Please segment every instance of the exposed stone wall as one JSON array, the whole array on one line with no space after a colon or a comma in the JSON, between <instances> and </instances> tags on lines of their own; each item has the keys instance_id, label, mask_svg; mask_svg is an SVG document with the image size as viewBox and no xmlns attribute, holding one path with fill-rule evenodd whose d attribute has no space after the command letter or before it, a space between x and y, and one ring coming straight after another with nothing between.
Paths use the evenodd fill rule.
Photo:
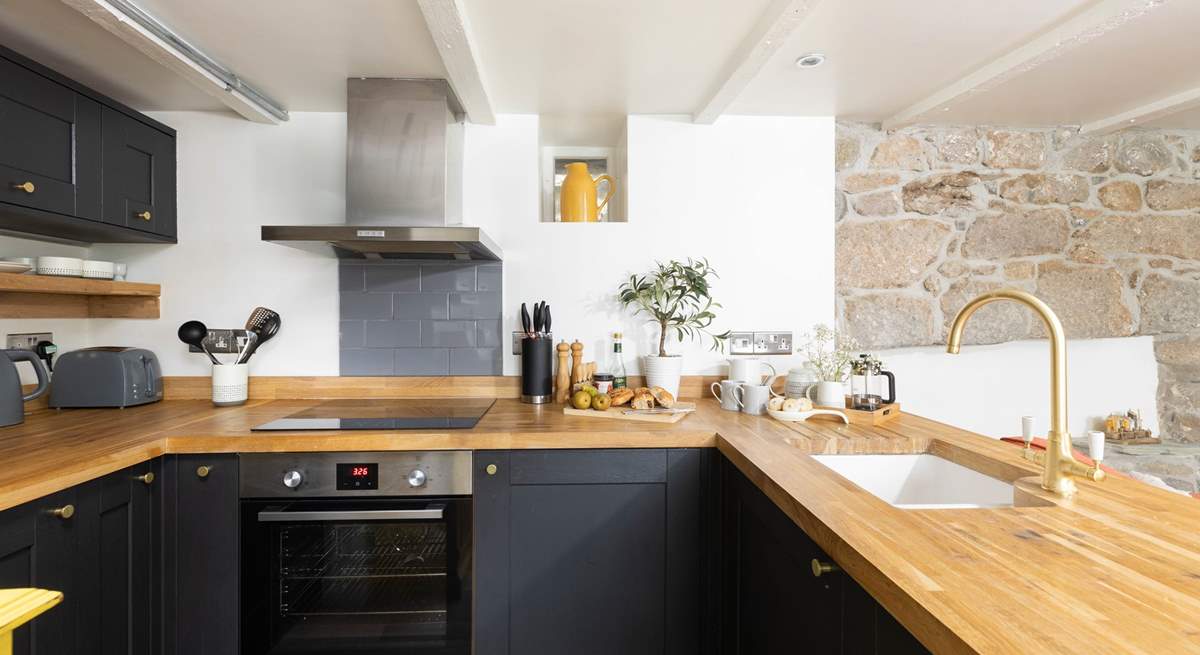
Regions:
<instances>
[{"instance_id":1,"label":"exposed stone wall","mask_svg":"<svg viewBox=\"0 0 1200 655\"><path fill-rule=\"evenodd\" d=\"M1158 415L1166 439L1200 443L1200 132L1133 129L1107 136L1082 137L1074 129L1038 129L914 127L886 133L866 124L839 123L836 145L836 271L839 321L843 329L871 348L944 344L949 322L966 301L981 292L1007 285L1036 293L1058 313L1071 339L1155 334L1160 376ZM1044 337L1037 318L1013 303L985 306L966 329L965 341L978 344Z\"/></svg>"}]
</instances>

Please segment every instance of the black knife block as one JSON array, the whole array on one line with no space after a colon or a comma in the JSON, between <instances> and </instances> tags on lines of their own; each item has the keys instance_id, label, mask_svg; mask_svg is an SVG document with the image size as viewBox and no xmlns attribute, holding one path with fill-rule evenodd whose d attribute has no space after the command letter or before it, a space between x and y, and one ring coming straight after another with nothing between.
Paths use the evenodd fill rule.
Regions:
<instances>
[{"instance_id":1,"label":"black knife block","mask_svg":"<svg viewBox=\"0 0 1200 655\"><path fill-rule=\"evenodd\" d=\"M526 403L541 404L551 402L553 395L553 371L554 349L553 339L546 336L538 338L524 337L521 341L521 400Z\"/></svg>"}]
</instances>

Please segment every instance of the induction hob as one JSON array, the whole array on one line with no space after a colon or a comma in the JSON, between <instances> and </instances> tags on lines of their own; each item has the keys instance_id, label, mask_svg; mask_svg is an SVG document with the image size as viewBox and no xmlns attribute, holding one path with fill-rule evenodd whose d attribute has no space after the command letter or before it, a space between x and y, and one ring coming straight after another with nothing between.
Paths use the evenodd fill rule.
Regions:
<instances>
[{"instance_id":1,"label":"induction hob","mask_svg":"<svg viewBox=\"0 0 1200 655\"><path fill-rule=\"evenodd\" d=\"M358 430L470 429L476 425L494 403L494 399L478 398L444 399L427 399L332 400L328 401L288 416L251 428L252 431Z\"/></svg>"}]
</instances>

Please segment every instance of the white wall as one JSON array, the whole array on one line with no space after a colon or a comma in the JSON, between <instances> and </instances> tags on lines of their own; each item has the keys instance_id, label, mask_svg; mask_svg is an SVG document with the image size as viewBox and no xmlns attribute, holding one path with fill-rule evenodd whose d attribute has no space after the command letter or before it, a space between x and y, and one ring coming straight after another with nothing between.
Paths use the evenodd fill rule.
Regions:
<instances>
[{"instance_id":1,"label":"white wall","mask_svg":"<svg viewBox=\"0 0 1200 655\"><path fill-rule=\"evenodd\" d=\"M91 338L94 344L139 345L156 351L167 375L205 375L210 368L204 355L190 354L175 336L179 324L197 318L212 328L241 328L250 310L259 304L279 311L284 321L280 334L252 359L252 375L337 375L338 305L336 259L260 241L260 225L340 223L344 219L345 113L292 113L291 120L278 126L254 124L229 112L156 112L149 115L178 130L179 186L178 245L99 245L92 248L93 258L128 262L130 280L154 282L163 285L160 320L91 320Z\"/></svg>"},{"instance_id":2,"label":"white wall","mask_svg":"<svg viewBox=\"0 0 1200 655\"><path fill-rule=\"evenodd\" d=\"M964 346L958 356L948 355L943 348L908 348L880 352L880 356L897 378L897 394L904 410L994 437L1021 435L1020 416L1035 416L1035 434L1044 435L1049 423L1049 353L1047 341L1022 341L989 346ZM1074 436L1081 437L1111 412L1140 408L1148 425L1157 435L1158 427L1156 408L1157 370L1152 336L1088 340L1072 340L1068 342L1069 428Z\"/></svg>"},{"instance_id":3,"label":"white wall","mask_svg":"<svg viewBox=\"0 0 1200 655\"><path fill-rule=\"evenodd\" d=\"M466 223L483 226L504 250L505 325L517 330L519 305L544 299L552 305L556 338L583 341L586 361L604 356L610 332L620 328L627 334L627 364L636 366L636 355L651 352L655 330L620 309L615 298L618 285L633 273L644 273L658 260L706 257L721 275L712 292L723 307L714 326L716 330L790 329L799 334L818 322L831 322L833 317L832 118L725 117L713 125L695 125L686 117L630 116L628 120L628 223L562 224L539 222L538 131L537 116L501 116L496 127L469 126L466 142ZM708 343L688 343L673 350L685 353L685 373L717 373L726 356L708 351ZM507 355L505 374L518 373L518 358ZM793 358L783 357L773 360L782 371Z\"/></svg>"}]
</instances>

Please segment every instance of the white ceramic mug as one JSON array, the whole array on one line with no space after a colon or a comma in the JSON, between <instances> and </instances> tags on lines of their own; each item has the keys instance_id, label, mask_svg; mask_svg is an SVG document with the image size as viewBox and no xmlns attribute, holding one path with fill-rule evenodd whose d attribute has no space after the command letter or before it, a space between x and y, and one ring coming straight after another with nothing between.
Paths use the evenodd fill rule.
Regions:
<instances>
[{"instance_id":1,"label":"white ceramic mug","mask_svg":"<svg viewBox=\"0 0 1200 655\"><path fill-rule=\"evenodd\" d=\"M822 381L810 386L805 393L806 397L816 405L826 407L841 408L845 408L845 396L843 383L839 382ZM815 390L816 398L812 397Z\"/></svg>"},{"instance_id":2,"label":"white ceramic mug","mask_svg":"<svg viewBox=\"0 0 1200 655\"><path fill-rule=\"evenodd\" d=\"M769 386L764 384L749 384L743 383L738 388L738 398L743 412L749 414L756 415L760 415L764 413L771 395L771 391Z\"/></svg>"},{"instance_id":3,"label":"white ceramic mug","mask_svg":"<svg viewBox=\"0 0 1200 655\"><path fill-rule=\"evenodd\" d=\"M759 359L749 358L745 359L729 359L730 373L728 379L753 384L765 384L769 386L777 376L776 371L772 365ZM763 367L770 370L769 376L765 381Z\"/></svg>"},{"instance_id":4,"label":"white ceramic mug","mask_svg":"<svg viewBox=\"0 0 1200 655\"><path fill-rule=\"evenodd\" d=\"M737 390L743 383L733 380L723 380L719 382L714 382L710 385L710 389L715 398L719 399L722 409L730 411L739 411L739 404L737 396Z\"/></svg>"}]
</instances>

